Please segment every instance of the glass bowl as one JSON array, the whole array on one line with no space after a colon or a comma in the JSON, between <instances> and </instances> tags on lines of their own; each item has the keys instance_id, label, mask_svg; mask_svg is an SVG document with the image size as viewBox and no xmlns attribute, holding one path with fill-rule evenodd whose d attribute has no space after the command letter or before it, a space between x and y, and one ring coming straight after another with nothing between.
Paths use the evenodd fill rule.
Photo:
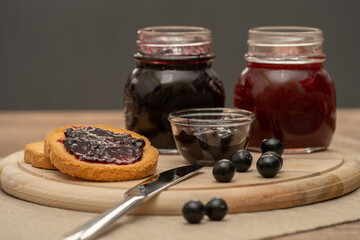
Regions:
<instances>
[{"instance_id":1,"label":"glass bowl","mask_svg":"<svg viewBox=\"0 0 360 240\"><path fill-rule=\"evenodd\" d=\"M242 109L220 108L192 108L173 112L168 115L168 119L170 122L177 149L180 153L188 162L206 165L212 165L217 161L223 159L230 159L233 153L241 149L245 149L249 141L251 124L255 117L253 113Z\"/></svg>"}]
</instances>

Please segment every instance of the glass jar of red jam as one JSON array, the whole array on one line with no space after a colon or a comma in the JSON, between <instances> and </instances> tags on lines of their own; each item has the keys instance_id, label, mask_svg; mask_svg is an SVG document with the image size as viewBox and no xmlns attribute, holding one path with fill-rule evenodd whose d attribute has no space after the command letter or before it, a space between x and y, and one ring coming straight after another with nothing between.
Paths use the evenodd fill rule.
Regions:
<instances>
[{"instance_id":1,"label":"glass jar of red jam","mask_svg":"<svg viewBox=\"0 0 360 240\"><path fill-rule=\"evenodd\" d=\"M261 143L266 138L273 137L277 138L283 142L287 153L307 153L327 149L330 143L335 130L336 114L336 96L334 84L330 76L323 67L325 56L322 49L323 38L322 31L316 28L302 27L257 27L249 30L248 43L248 53L244 56L248 63L246 68L242 73L237 82L235 88L234 107L251 111L257 116L252 126L250 141L248 148L259 152Z\"/></svg>"},{"instance_id":2,"label":"glass jar of red jam","mask_svg":"<svg viewBox=\"0 0 360 240\"><path fill-rule=\"evenodd\" d=\"M167 117L170 112L190 108L224 107L224 91L223 84L216 72L212 68L211 64L215 57L211 50L212 35L209 29L198 27L173 26L144 27L138 31L138 52L134 55L136 66L125 85L124 100L124 105L126 128L146 136L161 153L177 153L176 146L172 134L170 124Z\"/></svg>"}]
</instances>

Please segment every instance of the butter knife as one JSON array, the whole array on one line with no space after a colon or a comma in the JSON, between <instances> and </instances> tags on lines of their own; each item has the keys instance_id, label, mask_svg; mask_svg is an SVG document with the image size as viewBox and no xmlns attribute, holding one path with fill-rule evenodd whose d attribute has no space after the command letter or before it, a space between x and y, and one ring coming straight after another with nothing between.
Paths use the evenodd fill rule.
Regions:
<instances>
[{"instance_id":1,"label":"butter knife","mask_svg":"<svg viewBox=\"0 0 360 240\"><path fill-rule=\"evenodd\" d=\"M141 203L155 196L163 190L197 173L203 166L197 164L193 164L172 169L162 172L147 179L129 190L125 194L125 199L121 202L109 210L93 220L89 222L72 233L62 238L62 240L87 240L96 238L105 231L108 226L131 209L137 206Z\"/></svg>"}]
</instances>

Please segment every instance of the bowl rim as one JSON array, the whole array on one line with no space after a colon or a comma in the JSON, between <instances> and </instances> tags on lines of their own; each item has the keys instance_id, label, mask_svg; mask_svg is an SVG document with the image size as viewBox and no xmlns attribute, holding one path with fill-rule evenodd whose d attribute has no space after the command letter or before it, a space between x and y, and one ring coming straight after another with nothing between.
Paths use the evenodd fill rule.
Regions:
<instances>
[{"instance_id":1,"label":"bowl rim","mask_svg":"<svg viewBox=\"0 0 360 240\"><path fill-rule=\"evenodd\" d=\"M243 109L231 108L189 108L186 109L175 111L168 114L168 119L170 123L178 125L195 126L217 127L223 125L231 126L235 126L247 124L251 124L254 119L255 121L255 114L249 111ZM239 115L234 117L234 115L227 119L203 119L191 118L191 116L209 116L224 115L224 116L231 114ZM184 117L185 112L190 114L185 115L189 117Z\"/></svg>"}]
</instances>

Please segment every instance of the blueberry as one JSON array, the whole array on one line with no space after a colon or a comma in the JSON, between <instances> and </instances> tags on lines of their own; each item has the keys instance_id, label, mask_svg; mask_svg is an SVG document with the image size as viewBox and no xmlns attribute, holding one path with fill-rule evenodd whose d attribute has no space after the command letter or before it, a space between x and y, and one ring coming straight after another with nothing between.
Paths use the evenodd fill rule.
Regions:
<instances>
[{"instance_id":1,"label":"blueberry","mask_svg":"<svg viewBox=\"0 0 360 240\"><path fill-rule=\"evenodd\" d=\"M207 135L211 134L210 135L214 132L211 130L202 129L194 133L194 137L195 135L202 149L207 150L209 147L207 136Z\"/></svg>"},{"instance_id":2,"label":"blueberry","mask_svg":"<svg viewBox=\"0 0 360 240\"><path fill-rule=\"evenodd\" d=\"M222 151L227 151L229 149L230 145L231 142L234 136L234 134L230 132L227 132L221 136L221 140L220 142Z\"/></svg>"},{"instance_id":3,"label":"blueberry","mask_svg":"<svg viewBox=\"0 0 360 240\"><path fill-rule=\"evenodd\" d=\"M276 176L280 169L280 165L281 165L279 160L277 157L270 155L264 155L266 156L261 156L258 160L256 165L257 169L257 170L260 174L262 176L266 178L271 178L275 176Z\"/></svg>"},{"instance_id":4,"label":"blueberry","mask_svg":"<svg viewBox=\"0 0 360 240\"><path fill-rule=\"evenodd\" d=\"M245 172L250 168L253 159L251 154L248 151L244 150L238 150L232 155L231 160L235 166L237 172Z\"/></svg>"},{"instance_id":5,"label":"blueberry","mask_svg":"<svg viewBox=\"0 0 360 240\"><path fill-rule=\"evenodd\" d=\"M226 203L223 199L219 198L213 198L207 203L205 207L206 211L206 214L209 218L210 219L214 221L218 221L223 219L227 213L228 208Z\"/></svg>"},{"instance_id":6,"label":"blueberry","mask_svg":"<svg viewBox=\"0 0 360 240\"><path fill-rule=\"evenodd\" d=\"M221 161L216 162L213 168L213 175L215 179L219 182L229 182L233 179L235 172L235 168L234 164L230 161L226 159L219 160Z\"/></svg>"},{"instance_id":7,"label":"blueberry","mask_svg":"<svg viewBox=\"0 0 360 240\"><path fill-rule=\"evenodd\" d=\"M272 151L277 153L280 155L282 155L284 151L284 147L283 143L279 140L275 138L268 138L263 140L261 146L261 152L264 153L270 151Z\"/></svg>"},{"instance_id":8,"label":"blueberry","mask_svg":"<svg viewBox=\"0 0 360 240\"><path fill-rule=\"evenodd\" d=\"M190 200L183 206L182 213L185 219L190 223L199 223L202 219L205 214L205 206L200 201L196 200Z\"/></svg>"},{"instance_id":9,"label":"blueberry","mask_svg":"<svg viewBox=\"0 0 360 240\"><path fill-rule=\"evenodd\" d=\"M278 160L280 161L280 169L282 168L283 164L283 159L278 153L270 151L263 153L262 156L266 156L270 155L275 157L279 159Z\"/></svg>"}]
</instances>

